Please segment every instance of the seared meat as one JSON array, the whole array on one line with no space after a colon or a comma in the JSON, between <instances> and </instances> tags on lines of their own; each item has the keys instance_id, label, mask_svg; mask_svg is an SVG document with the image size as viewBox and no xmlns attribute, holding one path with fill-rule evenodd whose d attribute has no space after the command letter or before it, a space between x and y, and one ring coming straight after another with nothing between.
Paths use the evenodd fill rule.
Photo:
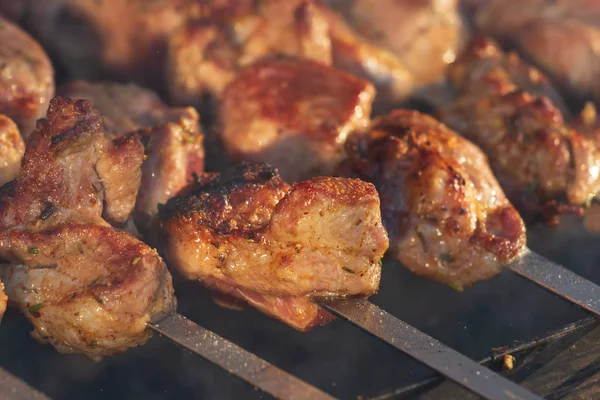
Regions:
<instances>
[{"instance_id":1,"label":"seared meat","mask_svg":"<svg viewBox=\"0 0 600 400\"><path fill-rule=\"evenodd\" d=\"M19 172L21 164L21 160L25 151L25 145L17 127L11 119L3 115L0 115L0 186L16 178Z\"/></svg>"},{"instance_id":2,"label":"seared meat","mask_svg":"<svg viewBox=\"0 0 600 400\"><path fill-rule=\"evenodd\" d=\"M459 14L457 0L332 0L334 10L339 11L356 31L376 45L389 50L401 60L419 85L442 81L448 64L453 62L463 43L466 31Z\"/></svg>"},{"instance_id":3,"label":"seared meat","mask_svg":"<svg viewBox=\"0 0 600 400\"><path fill-rule=\"evenodd\" d=\"M380 195L383 220L391 241L391 255L415 273L437 280L460 289L477 281L490 278L500 272L501 265L513 259L524 249L526 241L524 224L517 212L506 198L488 165L488 160L479 148L432 118L414 111L396 110L390 114L375 119L366 133L353 134L347 141L348 161L344 167L352 174L374 183Z\"/></svg>"},{"instance_id":4,"label":"seared meat","mask_svg":"<svg viewBox=\"0 0 600 400\"><path fill-rule=\"evenodd\" d=\"M105 129L109 134L119 136L137 131L141 136L146 148L146 160L142 167L142 180L135 207L137 228L148 228L157 211L158 204L163 204L191 181L193 173L201 173L204 169L204 158L203 137L201 133L198 113L192 108L172 108L163 103L155 93L132 84L74 82L62 89L61 93L69 97L87 99L102 113Z\"/></svg>"},{"instance_id":5,"label":"seared meat","mask_svg":"<svg viewBox=\"0 0 600 400\"><path fill-rule=\"evenodd\" d=\"M242 160L264 161L279 169L284 180L293 181L319 175L329 175L340 161L343 155L343 146L348 132L366 127L369 120L374 89L370 83L347 73L308 60L281 58L258 62L242 70L227 88L223 96L221 111L220 137L231 159Z\"/></svg>"},{"instance_id":6,"label":"seared meat","mask_svg":"<svg viewBox=\"0 0 600 400\"><path fill-rule=\"evenodd\" d=\"M528 214L555 203L566 203L577 207L588 204L600 189L600 158L594 145L565 124L560 111L545 97L535 95L517 86L517 83L502 65L488 59L498 57L499 49L492 41L476 40L449 70L450 80L459 93L455 101L439 110L441 120L480 146L489 158L493 169L510 199Z\"/></svg>"},{"instance_id":7,"label":"seared meat","mask_svg":"<svg viewBox=\"0 0 600 400\"><path fill-rule=\"evenodd\" d=\"M5 114L16 122L23 136L27 138L35 126L36 120L45 115L50 100L54 93L54 74L52 66L44 51L36 41L14 24L0 17L0 113Z\"/></svg>"},{"instance_id":8,"label":"seared meat","mask_svg":"<svg viewBox=\"0 0 600 400\"><path fill-rule=\"evenodd\" d=\"M600 80L598 76L600 69L600 56L597 50L600 37L600 2L587 0L556 0L552 1L542 0L469 0L470 10L477 28L486 34L510 43L515 46L530 60L540 67L568 93L578 98L590 98L600 101Z\"/></svg>"},{"instance_id":9,"label":"seared meat","mask_svg":"<svg viewBox=\"0 0 600 400\"><path fill-rule=\"evenodd\" d=\"M377 192L372 185L358 180L326 177L316 178L289 186L279 177L276 170L264 164L244 163L221 174L206 177L191 187L188 194L170 200L161 212L165 234L166 254L170 263L189 279L198 279L216 289L241 298L262 311L300 330L306 330L332 317L308 299L312 295L335 296L358 295L367 297L377 291L381 271L380 260L388 246L387 235L382 225Z\"/></svg>"},{"instance_id":10,"label":"seared meat","mask_svg":"<svg viewBox=\"0 0 600 400\"><path fill-rule=\"evenodd\" d=\"M103 201L106 209L121 199L111 196L116 187L137 187L143 147L136 138L124 138L115 146L103 134L101 119L87 101L56 98L50 104L47 119L41 121L31 137L24 158L21 174L17 180L3 187L0 196L0 257L3 261L0 272L10 298L34 325L34 337L43 342L51 343L58 351L82 353L94 358L115 353L145 342L150 337L145 325L176 307L170 275L156 251L124 232L114 230L101 217ZM108 159L115 169L105 174L99 164ZM138 157L137 169L131 166L131 157ZM121 162L132 169L122 168Z\"/></svg>"},{"instance_id":11,"label":"seared meat","mask_svg":"<svg viewBox=\"0 0 600 400\"><path fill-rule=\"evenodd\" d=\"M140 167L143 156L143 147L137 137L127 136L111 141L104 136L101 117L84 101L70 101L56 97L50 104L47 120L41 120L36 136L30 138L21 169L21 175L17 181L6 186L17 193L10 203L0 203L0 213L4 219L4 227L25 226L39 221L39 217L52 210L51 214L60 219L90 220L103 213L108 220L118 223L125 221L133 208L140 181Z\"/></svg>"}]
</instances>

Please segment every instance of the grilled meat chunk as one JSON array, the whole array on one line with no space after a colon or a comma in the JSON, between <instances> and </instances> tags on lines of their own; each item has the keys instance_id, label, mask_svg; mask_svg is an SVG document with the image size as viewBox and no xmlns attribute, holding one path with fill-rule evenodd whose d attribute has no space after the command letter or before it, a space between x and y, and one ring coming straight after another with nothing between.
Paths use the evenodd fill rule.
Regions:
<instances>
[{"instance_id":1,"label":"grilled meat chunk","mask_svg":"<svg viewBox=\"0 0 600 400\"><path fill-rule=\"evenodd\" d=\"M115 187L137 187L143 147L135 136L116 146L105 137L100 116L87 101L56 98L51 101L46 121L42 119L31 137L24 158L21 174L17 180L4 186L0 193L0 257L3 261L0 272L10 298L34 325L34 338L51 344L60 352L85 354L94 358L115 353L145 342L150 337L145 324L172 310L175 306L171 278L164 263L155 251L125 232L113 230L100 216L115 200ZM128 165L130 157L138 157L137 172L125 169L120 163ZM115 169L110 171L98 166L108 158Z\"/></svg>"},{"instance_id":2,"label":"grilled meat chunk","mask_svg":"<svg viewBox=\"0 0 600 400\"><path fill-rule=\"evenodd\" d=\"M341 13L350 26L357 32L377 46L391 51L405 66L418 84L426 84L443 81L448 63L453 62L464 41L466 31L459 13L458 0L351 0L331 0L333 9Z\"/></svg>"},{"instance_id":3,"label":"grilled meat chunk","mask_svg":"<svg viewBox=\"0 0 600 400\"><path fill-rule=\"evenodd\" d=\"M471 0L466 2L477 28L483 33L513 45L529 59L547 73L562 89L576 98L592 98L596 101L600 100L600 82L598 75L600 64L600 56L596 50L600 35L600 2L587 0L527 0L523 1L509 0L493 0L487 1Z\"/></svg>"},{"instance_id":4,"label":"grilled meat chunk","mask_svg":"<svg viewBox=\"0 0 600 400\"><path fill-rule=\"evenodd\" d=\"M25 145L23 140L15 123L9 118L3 115L0 115L0 186L14 179L18 176L23 155L25 151Z\"/></svg>"},{"instance_id":5,"label":"grilled meat chunk","mask_svg":"<svg viewBox=\"0 0 600 400\"><path fill-rule=\"evenodd\" d=\"M310 295L339 296L369 296L377 291L381 271L380 260L388 246L387 234L382 226L377 193L372 185L358 180L326 177L316 178L289 186L279 177L276 170L265 164L243 163L223 173L208 176L190 188L188 194L171 199L161 211L168 261L188 279L198 279L217 290L239 297L260 310L300 330L307 330L328 320L332 317L309 299Z\"/></svg>"},{"instance_id":6,"label":"grilled meat chunk","mask_svg":"<svg viewBox=\"0 0 600 400\"><path fill-rule=\"evenodd\" d=\"M42 223L51 216L61 219L90 220L103 213L107 220L118 223L123 222L132 211L139 186L143 147L135 136L126 136L112 141L105 137L100 115L85 101L72 101L57 97L51 101L47 119L41 120L35 136L30 138L22 164L20 178L5 187L5 191L14 192L10 202L0 202L0 213L5 227L24 226L38 222L41 217L49 213L48 218L41 218Z\"/></svg>"},{"instance_id":7,"label":"grilled meat chunk","mask_svg":"<svg viewBox=\"0 0 600 400\"><path fill-rule=\"evenodd\" d=\"M413 272L461 289L477 281L490 278L500 272L501 265L513 259L524 249L526 240L524 224L517 212L506 198L488 165L488 161L479 148L432 118L414 111L397 110L388 115L376 118L366 133L358 132L347 140L348 161L343 168L350 173L374 183L380 195L383 221L391 239L391 255Z\"/></svg>"},{"instance_id":8,"label":"grilled meat chunk","mask_svg":"<svg viewBox=\"0 0 600 400\"><path fill-rule=\"evenodd\" d=\"M488 59L498 57L499 50L493 41L475 40L466 51L449 69L449 78L459 93L454 101L437 111L442 121L481 147L489 158L493 169L510 199L526 214L531 214L557 202L579 207L588 204L600 190L600 158L594 144L566 125L560 111L546 97L534 95L522 89L502 65Z\"/></svg>"},{"instance_id":9,"label":"grilled meat chunk","mask_svg":"<svg viewBox=\"0 0 600 400\"><path fill-rule=\"evenodd\" d=\"M36 41L14 24L0 17L0 113L5 114L17 123L21 133L24 137L28 137L31 132L35 127L36 120L45 115L50 100L54 93L54 74L52 66L44 51Z\"/></svg>"},{"instance_id":10,"label":"grilled meat chunk","mask_svg":"<svg viewBox=\"0 0 600 400\"><path fill-rule=\"evenodd\" d=\"M267 162L277 168L285 181L296 181L319 175L329 175L341 160L346 137L352 130L364 128L368 124L374 92L373 86L368 82L347 73L308 60L281 58L258 62L243 69L225 91L220 112L220 139L232 160L247 160Z\"/></svg>"},{"instance_id":11,"label":"grilled meat chunk","mask_svg":"<svg viewBox=\"0 0 600 400\"><path fill-rule=\"evenodd\" d=\"M132 84L74 82L61 89L61 94L74 98L88 99L102 114L106 132L117 137L137 131L145 145L146 159L142 167L141 185L135 205L136 226L147 230L157 212L157 204L163 204L190 182L193 173L201 173L204 169L204 158L203 137L201 133L198 113L192 107L180 108L172 108L163 103L156 94L151 91Z\"/></svg>"}]
</instances>

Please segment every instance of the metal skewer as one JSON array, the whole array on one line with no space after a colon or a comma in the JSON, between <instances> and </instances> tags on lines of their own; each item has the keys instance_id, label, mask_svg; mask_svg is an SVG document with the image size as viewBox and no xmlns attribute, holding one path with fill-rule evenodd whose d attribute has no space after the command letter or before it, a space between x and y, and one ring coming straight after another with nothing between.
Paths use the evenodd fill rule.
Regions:
<instances>
[{"instance_id":1,"label":"metal skewer","mask_svg":"<svg viewBox=\"0 0 600 400\"><path fill-rule=\"evenodd\" d=\"M348 299L340 300L318 299L318 303L338 315L346 319L364 330L419 361L464 387L485 398L492 400L509 400L542 399L540 397L448 347L408 324L398 319L365 299Z\"/></svg>"},{"instance_id":2,"label":"metal skewer","mask_svg":"<svg viewBox=\"0 0 600 400\"><path fill-rule=\"evenodd\" d=\"M540 399L540 397L457 352L364 299L315 299L324 307L419 361L462 386L487 399ZM329 395L268 363L260 358L178 314L174 314L149 327L154 330L277 398L286 399L333 399ZM506 266L511 270L566 299L600 316L600 287L565 268L527 249L524 254Z\"/></svg>"},{"instance_id":3,"label":"metal skewer","mask_svg":"<svg viewBox=\"0 0 600 400\"><path fill-rule=\"evenodd\" d=\"M528 249L523 255L511 263L507 265L509 269L567 300L599 316L600 316L600 286L582 277L560 265L553 262Z\"/></svg>"},{"instance_id":4,"label":"metal skewer","mask_svg":"<svg viewBox=\"0 0 600 400\"><path fill-rule=\"evenodd\" d=\"M328 394L291 375L253 354L209 330L203 328L180 314L175 313L157 323L147 325L153 330L226 370L265 392L279 399L294 400L298 399L315 400L330 400L335 398Z\"/></svg>"},{"instance_id":5,"label":"metal skewer","mask_svg":"<svg viewBox=\"0 0 600 400\"><path fill-rule=\"evenodd\" d=\"M50 400L50 398L29 385L18 378L14 376L4 369L0 368L0 400Z\"/></svg>"}]
</instances>

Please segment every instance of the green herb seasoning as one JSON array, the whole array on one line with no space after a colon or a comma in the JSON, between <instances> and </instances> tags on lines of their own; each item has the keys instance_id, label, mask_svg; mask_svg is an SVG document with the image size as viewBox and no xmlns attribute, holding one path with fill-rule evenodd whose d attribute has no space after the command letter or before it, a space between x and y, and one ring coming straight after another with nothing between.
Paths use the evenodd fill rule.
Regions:
<instances>
[{"instance_id":1,"label":"green herb seasoning","mask_svg":"<svg viewBox=\"0 0 600 400\"><path fill-rule=\"evenodd\" d=\"M32 306L27 310L32 314L35 313L40 310L43 306L42 302L37 304Z\"/></svg>"},{"instance_id":2,"label":"green herb seasoning","mask_svg":"<svg viewBox=\"0 0 600 400\"><path fill-rule=\"evenodd\" d=\"M33 246L28 248L28 254L37 255L39 251L37 247L36 247Z\"/></svg>"}]
</instances>

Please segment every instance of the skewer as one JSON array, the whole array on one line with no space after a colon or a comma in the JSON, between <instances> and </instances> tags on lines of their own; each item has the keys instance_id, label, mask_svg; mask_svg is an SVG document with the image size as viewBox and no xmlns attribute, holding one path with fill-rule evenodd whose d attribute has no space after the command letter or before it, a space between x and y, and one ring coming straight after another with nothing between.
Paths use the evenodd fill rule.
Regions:
<instances>
[{"instance_id":1,"label":"skewer","mask_svg":"<svg viewBox=\"0 0 600 400\"><path fill-rule=\"evenodd\" d=\"M408 324L398 319L365 299L346 299L340 300L318 299L319 304L387 343L426 365L460 385L487 399L494 400L514 400L537 399L542 398L515 383L505 378L450 348Z\"/></svg>"},{"instance_id":2,"label":"skewer","mask_svg":"<svg viewBox=\"0 0 600 400\"><path fill-rule=\"evenodd\" d=\"M203 328L180 314L175 313L157 323L147 325L153 330L206 359L245 381L278 399L293 400L330 400L335 398L271 364L248 351L221 337L213 332Z\"/></svg>"},{"instance_id":3,"label":"skewer","mask_svg":"<svg viewBox=\"0 0 600 400\"><path fill-rule=\"evenodd\" d=\"M528 249L523 255L511 263L506 266L516 273L569 301L599 316L600 316L600 286L582 277L560 265L553 262Z\"/></svg>"},{"instance_id":4,"label":"skewer","mask_svg":"<svg viewBox=\"0 0 600 400\"><path fill-rule=\"evenodd\" d=\"M50 400L50 398L29 385L18 378L14 376L4 369L0 367L0 400Z\"/></svg>"}]
</instances>

